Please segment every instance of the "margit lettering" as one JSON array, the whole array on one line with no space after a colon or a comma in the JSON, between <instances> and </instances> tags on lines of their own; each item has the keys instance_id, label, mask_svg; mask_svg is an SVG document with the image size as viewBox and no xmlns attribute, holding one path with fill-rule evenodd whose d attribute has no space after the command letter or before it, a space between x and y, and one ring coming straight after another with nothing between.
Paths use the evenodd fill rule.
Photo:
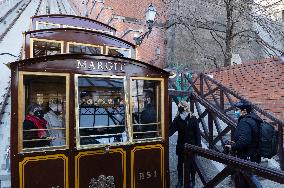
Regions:
<instances>
[{"instance_id":1,"label":"margit lettering","mask_svg":"<svg viewBox=\"0 0 284 188\"><path fill-rule=\"evenodd\" d=\"M124 68L125 64L116 62L103 62L99 61L97 62L89 61L85 61L77 60L77 69L81 69L96 70L100 70L115 71L119 71L123 72L125 71Z\"/></svg>"}]
</instances>

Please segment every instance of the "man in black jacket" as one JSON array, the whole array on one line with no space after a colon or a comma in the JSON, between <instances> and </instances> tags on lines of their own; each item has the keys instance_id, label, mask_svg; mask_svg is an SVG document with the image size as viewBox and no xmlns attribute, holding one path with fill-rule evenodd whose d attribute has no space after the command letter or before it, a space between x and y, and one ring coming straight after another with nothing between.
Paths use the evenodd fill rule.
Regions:
<instances>
[{"instance_id":1,"label":"man in black jacket","mask_svg":"<svg viewBox=\"0 0 284 188\"><path fill-rule=\"evenodd\" d=\"M235 114L239 114L238 120L238 124L235 131L233 138L233 140L230 145L226 145L225 147L228 147L238 158L249 160L253 162L260 163L261 161L261 157L258 149L259 135L259 129L258 124L262 121L252 110L251 104L245 101L241 101L235 104L238 110Z\"/></svg>"},{"instance_id":2,"label":"man in black jacket","mask_svg":"<svg viewBox=\"0 0 284 188\"><path fill-rule=\"evenodd\" d=\"M187 102L183 101L181 101L178 105L178 111L177 115L173 121L169 131L169 136L172 136L177 130L178 132L178 136L176 148L176 154L178 157L178 162L177 166L178 174L178 183L176 187L178 188L182 187L183 183L183 175L184 153L184 144L187 143L201 147L201 138L199 126L196 117L191 114L193 113L189 112L189 111ZM196 173L195 169L191 169L190 176L190 181L191 187L194 187L195 183L195 173Z\"/></svg>"}]
</instances>

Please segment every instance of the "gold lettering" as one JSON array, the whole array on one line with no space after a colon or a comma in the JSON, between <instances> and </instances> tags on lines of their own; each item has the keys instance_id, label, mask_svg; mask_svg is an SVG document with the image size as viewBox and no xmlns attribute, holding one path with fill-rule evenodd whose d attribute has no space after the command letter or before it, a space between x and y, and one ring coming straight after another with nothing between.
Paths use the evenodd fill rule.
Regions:
<instances>
[{"instance_id":1,"label":"gold lettering","mask_svg":"<svg viewBox=\"0 0 284 188\"><path fill-rule=\"evenodd\" d=\"M116 72L117 68L117 63L113 63L114 65L114 69Z\"/></svg>"},{"instance_id":2,"label":"gold lettering","mask_svg":"<svg viewBox=\"0 0 284 188\"><path fill-rule=\"evenodd\" d=\"M102 65L102 62L97 62L97 69L99 69L103 70L104 69Z\"/></svg>"},{"instance_id":3,"label":"gold lettering","mask_svg":"<svg viewBox=\"0 0 284 188\"><path fill-rule=\"evenodd\" d=\"M142 180L145 178L144 175L144 173L139 173L139 179Z\"/></svg>"},{"instance_id":4,"label":"gold lettering","mask_svg":"<svg viewBox=\"0 0 284 188\"><path fill-rule=\"evenodd\" d=\"M151 178L151 172L146 171L148 172L146 172L147 176L147 179Z\"/></svg>"},{"instance_id":5,"label":"gold lettering","mask_svg":"<svg viewBox=\"0 0 284 188\"><path fill-rule=\"evenodd\" d=\"M124 71L124 68L125 64L121 64L121 69L119 70Z\"/></svg>"},{"instance_id":6,"label":"gold lettering","mask_svg":"<svg viewBox=\"0 0 284 188\"><path fill-rule=\"evenodd\" d=\"M91 61L91 63L89 65L88 69L96 69L93 61Z\"/></svg>"},{"instance_id":7,"label":"gold lettering","mask_svg":"<svg viewBox=\"0 0 284 188\"><path fill-rule=\"evenodd\" d=\"M80 60L77 60L77 69L78 69L82 67L86 68L86 62L85 60L82 64Z\"/></svg>"},{"instance_id":8,"label":"gold lettering","mask_svg":"<svg viewBox=\"0 0 284 188\"><path fill-rule=\"evenodd\" d=\"M155 169L154 174L155 179L157 176L157 171Z\"/></svg>"},{"instance_id":9,"label":"gold lettering","mask_svg":"<svg viewBox=\"0 0 284 188\"><path fill-rule=\"evenodd\" d=\"M112 70L113 69L113 65L112 62L106 62L105 67L107 70ZM109 66L107 65L110 64Z\"/></svg>"}]
</instances>

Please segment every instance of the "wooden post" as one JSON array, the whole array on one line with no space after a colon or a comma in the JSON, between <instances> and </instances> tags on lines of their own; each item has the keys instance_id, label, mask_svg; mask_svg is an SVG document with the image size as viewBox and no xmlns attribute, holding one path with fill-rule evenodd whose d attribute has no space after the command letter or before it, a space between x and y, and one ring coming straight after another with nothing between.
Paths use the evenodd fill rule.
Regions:
<instances>
[{"instance_id":1,"label":"wooden post","mask_svg":"<svg viewBox=\"0 0 284 188\"><path fill-rule=\"evenodd\" d=\"M200 94L203 98L204 93L203 88L204 83L203 76L201 73L200 78Z\"/></svg>"},{"instance_id":2,"label":"wooden post","mask_svg":"<svg viewBox=\"0 0 284 188\"><path fill-rule=\"evenodd\" d=\"M212 142L213 144L213 119L214 121L213 115L211 111L209 111L208 114L208 122L209 136L209 149L212 149L213 147Z\"/></svg>"},{"instance_id":3,"label":"wooden post","mask_svg":"<svg viewBox=\"0 0 284 188\"><path fill-rule=\"evenodd\" d=\"M220 91L220 107L223 112L225 108L224 103L224 92L221 88Z\"/></svg>"},{"instance_id":4,"label":"wooden post","mask_svg":"<svg viewBox=\"0 0 284 188\"><path fill-rule=\"evenodd\" d=\"M280 162L280 166L281 170L284 170L284 159L283 144L283 127L282 125L278 125L278 131L279 131L278 135L279 133L278 137L279 135L278 148Z\"/></svg>"},{"instance_id":5,"label":"wooden post","mask_svg":"<svg viewBox=\"0 0 284 188\"><path fill-rule=\"evenodd\" d=\"M242 177L241 178L241 173L238 171L237 171L234 176L234 178L235 188L242 188L241 185L241 181L240 181Z\"/></svg>"},{"instance_id":6,"label":"wooden post","mask_svg":"<svg viewBox=\"0 0 284 188\"><path fill-rule=\"evenodd\" d=\"M194 98L193 100L191 96L190 99L190 110L193 114L194 112L194 102L195 104Z\"/></svg>"}]
</instances>

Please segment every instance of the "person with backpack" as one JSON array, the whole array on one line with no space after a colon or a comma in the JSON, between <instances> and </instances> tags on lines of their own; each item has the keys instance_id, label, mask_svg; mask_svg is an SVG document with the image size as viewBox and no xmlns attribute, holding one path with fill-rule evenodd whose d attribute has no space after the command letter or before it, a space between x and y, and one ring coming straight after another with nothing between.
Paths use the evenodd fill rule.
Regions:
<instances>
[{"instance_id":1,"label":"person with backpack","mask_svg":"<svg viewBox=\"0 0 284 188\"><path fill-rule=\"evenodd\" d=\"M185 101L181 101L178 105L178 110L177 114L172 123L170 127L169 134L169 136L172 136L176 131L178 132L178 136L176 148L176 154L178 157L177 172L178 170L178 182L175 188L179 188L183 187L183 175L184 153L184 144L186 143L198 146L202 147L201 146L201 136L198 122L196 117L191 114L193 113L189 111L187 102ZM195 186L195 177L196 171L193 167L190 171L190 180L189 178L191 188Z\"/></svg>"},{"instance_id":2,"label":"person with backpack","mask_svg":"<svg viewBox=\"0 0 284 188\"><path fill-rule=\"evenodd\" d=\"M260 163L261 161L261 157L259 149L259 138L260 130L258 125L262 123L262 119L255 114L252 110L252 108L251 104L243 100L241 100L235 104L237 111L235 111L235 115L238 119L238 123L233 136L233 140L229 144L225 145L225 148L227 148L234 154L239 158L249 160L253 162Z\"/></svg>"}]
</instances>

